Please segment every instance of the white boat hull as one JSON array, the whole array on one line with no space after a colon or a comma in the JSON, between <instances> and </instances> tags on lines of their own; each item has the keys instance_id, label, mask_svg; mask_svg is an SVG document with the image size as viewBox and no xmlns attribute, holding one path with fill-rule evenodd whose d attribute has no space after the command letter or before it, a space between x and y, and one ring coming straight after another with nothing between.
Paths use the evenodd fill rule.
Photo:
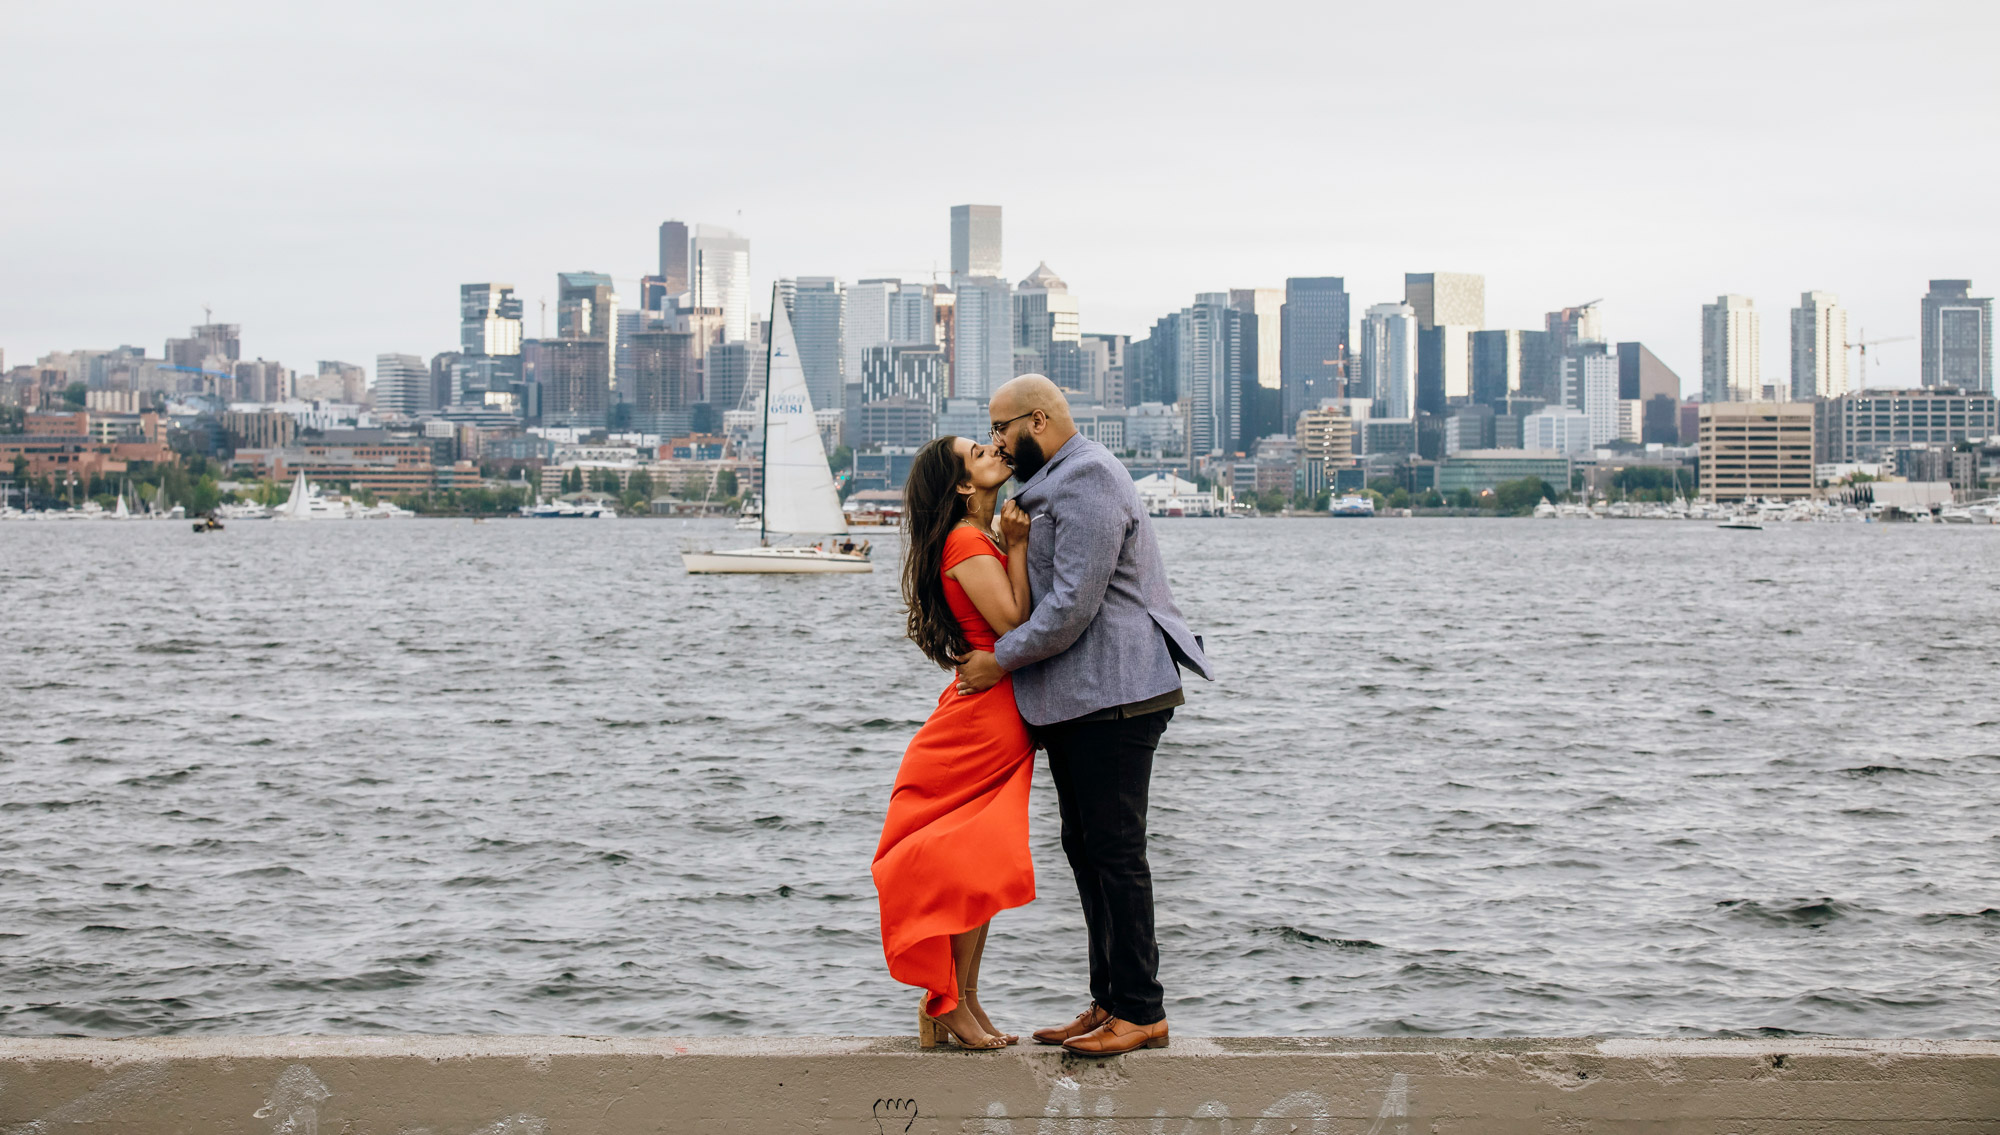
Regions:
<instances>
[{"instance_id":1,"label":"white boat hull","mask_svg":"<svg viewBox=\"0 0 2000 1135\"><path fill-rule=\"evenodd\" d=\"M870 573L874 568L868 557L812 548L782 547L755 548L710 552L684 552L683 559L686 571L691 574L755 573Z\"/></svg>"}]
</instances>

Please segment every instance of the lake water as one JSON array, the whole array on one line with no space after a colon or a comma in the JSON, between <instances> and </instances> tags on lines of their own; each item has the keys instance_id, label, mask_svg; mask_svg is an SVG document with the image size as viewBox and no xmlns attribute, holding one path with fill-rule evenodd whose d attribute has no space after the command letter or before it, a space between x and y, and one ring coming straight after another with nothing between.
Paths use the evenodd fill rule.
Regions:
<instances>
[{"instance_id":1,"label":"lake water","mask_svg":"<svg viewBox=\"0 0 2000 1135\"><path fill-rule=\"evenodd\" d=\"M177 523L1 525L0 782L0 1032L15 1034L446 1032L765 1034L910 1032L917 996L883 971L868 864L899 755L947 680L902 641L895 577L687 577L677 561L683 543L742 542L722 524L414 521L308 525L240 523L199 538ZM1220 669L1216 684L1195 682L1155 765L1152 847L1170 1020L1181 1033L2000 1036L2000 643L1993 630L2000 530L1839 525L1734 532L1694 523L1385 520L1158 521L1177 597ZM1086 1000L1081 923L1044 771L1033 804L1040 901L996 920L981 990L1001 1025L1021 1030L1066 1019Z\"/></svg>"}]
</instances>

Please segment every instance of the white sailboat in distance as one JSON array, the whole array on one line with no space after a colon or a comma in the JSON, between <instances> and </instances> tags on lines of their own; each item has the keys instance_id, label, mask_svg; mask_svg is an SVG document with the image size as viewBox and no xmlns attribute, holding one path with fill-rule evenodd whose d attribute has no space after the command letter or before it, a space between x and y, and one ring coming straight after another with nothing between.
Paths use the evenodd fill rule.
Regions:
<instances>
[{"instance_id":1,"label":"white sailboat in distance","mask_svg":"<svg viewBox=\"0 0 2000 1135\"><path fill-rule=\"evenodd\" d=\"M760 547L683 553L684 565L688 573L872 573L869 556L810 546L772 546L772 534L796 537L841 537L849 532L815 418L790 321L774 286L771 309L771 332L763 406L762 496Z\"/></svg>"}]
</instances>

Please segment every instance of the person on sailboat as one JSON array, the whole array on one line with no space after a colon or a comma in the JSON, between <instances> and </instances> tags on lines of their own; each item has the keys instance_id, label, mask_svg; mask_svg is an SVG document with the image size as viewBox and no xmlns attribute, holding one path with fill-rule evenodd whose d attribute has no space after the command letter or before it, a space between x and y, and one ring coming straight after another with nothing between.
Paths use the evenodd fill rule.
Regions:
<instances>
[{"instance_id":1,"label":"person on sailboat","mask_svg":"<svg viewBox=\"0 0 2000 1135\"><path fill-rule=\"evenodd\" d=\"M1027 904L1036 897L1027 819L1034 750L1008 683L1003 680L975 694L961 693L955 680L940 693L936 709L910 742L899 768L871 870L879 895L884 954L892 977L927 990L919 1015L919 1043L932 1048L943 1034L967 1049L999 1049L1018 1040L997 1030L977 999L977 980L990 921L999 911ZM929 442L916 454L905 486L903 596L907 605L907 635L930 660L947 669L972 649L992 650L997 638L1026 620L1029 610L1025 519L994 528L998 488L1013 474L995 447L948 435Z\"/></svg>"},{"instance_id":2,"label":"person on sailboat","mask_svg":"<svg viewBox=\"0 0 2000 1135\"><path fill-rule=\"evenodd\" d=\"M1047 758L1058 796L1063 846L1076 879L1087 925L1091 1004L1069 1024L1035 1031L1034 1040L1093 1057L1168 1044L1146 841L1147 804L1154 753L1176 707L1183 704L1181 668L1214 679L1202 647L1174 603L1148 514L1128 471L1106 447L1076 432L1063 391L1042 375L1020 375L991 395L992 438L1012 467L1019 489L1003 510L1002 527L1030 520L1033 531L1027 554L1033 613L990 648L975 645L958 666L960 697L976 697L1011 680L1018 707Z\"/></svg>"}]
</instances>

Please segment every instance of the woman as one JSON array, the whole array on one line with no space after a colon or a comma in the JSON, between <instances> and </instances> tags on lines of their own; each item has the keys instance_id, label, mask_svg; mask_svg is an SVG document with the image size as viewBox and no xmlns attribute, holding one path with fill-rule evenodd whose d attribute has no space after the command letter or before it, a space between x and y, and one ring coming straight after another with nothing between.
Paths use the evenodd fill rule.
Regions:
<instances>
[{"instance_id":1,"label":"woman","mask_svg":"<svg viewBox=\"0 0 2000 1135\"><path fill-rule=\"evenodd\" d=\"M977 1001L977 977L990 920L996 912L1031 902L1036 893L1028 842L1028 805L1034 751L1007 680L980 694L960 696L954 678L905 752L872 868L880 899L884 951L892 977L928 990L919 1017L920 1044L932 1048L943 1031L964 1049L997 1049L1018 1041L997 1031ZM998 490L1012 471L994 447L947 435L931 441L916 454L905 488L905 540L902 589L908 609L907 635L929 659L948 669L970 649L991 650L996 639L1026 620L1030 607L1026 568L1027 517L1017 515L1003 522L1000 540L993 535Z\"/></svg>"}]
</instances>

